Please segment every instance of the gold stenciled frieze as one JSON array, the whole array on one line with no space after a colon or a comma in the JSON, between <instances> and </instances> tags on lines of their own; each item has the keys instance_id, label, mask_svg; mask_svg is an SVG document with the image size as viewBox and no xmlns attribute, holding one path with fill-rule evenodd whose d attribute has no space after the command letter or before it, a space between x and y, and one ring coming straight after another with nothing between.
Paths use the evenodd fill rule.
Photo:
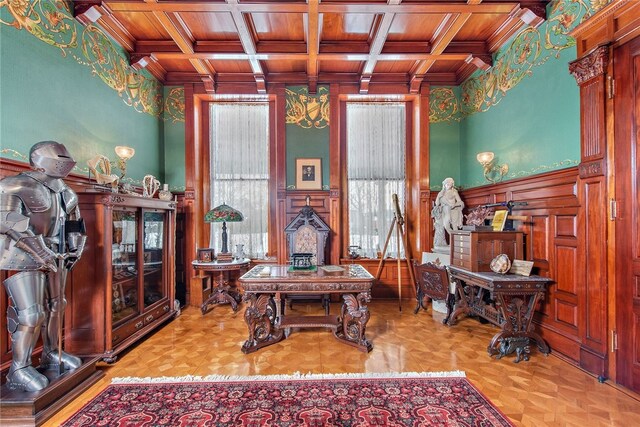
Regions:
<instances>
[{"instance_id":1,"label":"gold stenciled frieze","mask_svg":"<svg viewBox=\"0 0 640 427\"><path fill-rule=\"evenodd\" d=\"M162 89L160 83L145 72L139 72L130 67L126 56L97 25L88 25L84 28L74 19L70 9L71 2L60 0L23 0L17 1L0 0L0 24L27 32L43 42L60 49L63 56L69 56L75 59L77 63L86 66L107 85L118 92L123 101L137 111L159 117L162 111Z\"/></svg>"},{"instance_id":2,"label":"gold stenciled frieze","mask_svg":"<svg viewBox=\"0 0 640 427\"><path fill-rule=\"evenodd\" d=\"M309 95L307 87L303 87L296 90L285 89L286 99L286 123L296 125L306 129L313 128L321 129L327 127L330 123L329 100L329 90L325 87L319 87L316 95Z\"/></svg>"},{"instance_id":3,"label":"gold stenciled frieze","mask_svg":"<svg viewBox=\"0 0 640 427\"><path fill-rule=\"evenodd\" d=\"M458 121L470 115L486 111L499 103L509 91L518 85L525 78L532 75L535 68L544 64L552 58L557 58L560 52L575 45L575 39L568 34L580 23L607 5L610 0L560 0L551 4L547 21L537 28L528 27L515 36L509 45L499 50L495 56L493 66L485 72L478 72L461 84L461 96L456 96L452 90L444 91L442 87L431 91L430 100L430 123Z\"/></svg>"}]
</instances>

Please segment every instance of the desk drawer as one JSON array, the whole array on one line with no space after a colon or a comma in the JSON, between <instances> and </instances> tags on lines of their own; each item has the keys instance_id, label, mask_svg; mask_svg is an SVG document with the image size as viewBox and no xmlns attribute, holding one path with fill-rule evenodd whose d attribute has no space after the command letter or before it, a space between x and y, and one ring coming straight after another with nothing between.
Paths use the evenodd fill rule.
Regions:
<instances>
[{"instance_id":1,"label":"desk drawer","mask_svg":"<svg viewBox=\"0 0 640 427\"><path fill-rule=\"evenodd\" d=\"M456 260L469 261L470 263L471 259L471 255L468 253L463 253L457 252L452 255L453 260Z\"/></svg>"}]
</instances>

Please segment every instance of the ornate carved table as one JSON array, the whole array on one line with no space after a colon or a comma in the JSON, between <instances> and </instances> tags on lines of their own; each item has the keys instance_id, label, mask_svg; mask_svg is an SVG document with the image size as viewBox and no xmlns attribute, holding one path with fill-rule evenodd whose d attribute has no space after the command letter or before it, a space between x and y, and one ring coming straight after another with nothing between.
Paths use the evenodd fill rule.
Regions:
<instances>
[{"instance_id":1,"label":"ornate carved table","mask_svg":"<svg viewBox=\"0 0 640 427\"><path fill-rule=\"evenodd\" d=\"M240 294L237 289L229 285L229 272L245 272L250 263L250 259L244 259L234 260L230 262L220 262L216 261L208 262L192 261L192 267L202 273L212 272L217 274L217 279L214 284L215 286L210 295L203 303L201 307L202 314L206 314L209 304L230 304L235 313L238 309L238 304L241 300Z\"/></svg>"},{"instance_id":2,"label":"ornate carved table","mask_svg":"<svg viewBox=\"0 0 640 427\"><path fill-rule=\"evenodd\" d=\"M501 274L490 272L473 272L454 266L449 266L450 274L455 286L455 304L453 312L449 312L444 322L450 326L454 325L458 315L465 314L480 316L493 324L501 327L501 331L494 335L487 349L490 356L495 355L499 358L512 352L516 352L516 363L522 358L527 361L529 357L529 343L531 339L536 342L539 350L544 354L549 354L550 350L548 345L540 335L534 331L532 321L536 306L539 301L543 300L547 285L552 281L548 278L537 276L525 276L510 274Z\"/></svg>"},{"instance_id":3,"label":"ornate carved table","mask_svg":"<svg viewBox=\"0 0 640 427\"><path fill-rule=\"evenodd\" d=\"M367 352L372 350L372 344L365 338L365 329L370 316L367 304L371 299L371 289L374 277L360 265L351 265L318 267L316 271L310 272L292 271L288 265L257 265L238 279L244 291L243 300L249 303L244 315L249 331L249 337L242 347L243 353L251 353L261 348L278 342L286 338L285 332L294 327L317 328L332 328L335 337L340 341ZM308 316L285 315L282 304L288 294L310 295L340 294L344 298L340 315Z\"/></svg>"}]
</instances>

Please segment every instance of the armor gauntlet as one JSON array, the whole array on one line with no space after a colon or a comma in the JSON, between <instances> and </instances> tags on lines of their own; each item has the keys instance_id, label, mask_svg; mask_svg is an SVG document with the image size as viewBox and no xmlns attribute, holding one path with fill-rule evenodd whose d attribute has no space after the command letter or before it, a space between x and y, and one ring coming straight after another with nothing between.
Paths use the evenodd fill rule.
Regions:
<instances>
[{"instance_id":1,"label":"armor gauntlet","mask_svg":"<svg viewBox=\"0 0 640 427\"><path fill-rule=\"evenodd\" d=\"M70 270L80 258L82 253L83 252L87 237L79 233L69 233L67 236L67 243L69 251L68 256L66 260L65 267Z\"/></svg>"},{"instance_id":2,"label":"armor gauntlet","mask_svg":"<svg viewBox=\"0 0 640 427\"><path fill-rule=\"evenodd\" d=\"M48 248L47 248L41 234L37 236L19 236L16 240L15 246L28 254L39 264L45 269L53 271L57 271L56 260L56 254Z\"/></svg>"}]
</instances>

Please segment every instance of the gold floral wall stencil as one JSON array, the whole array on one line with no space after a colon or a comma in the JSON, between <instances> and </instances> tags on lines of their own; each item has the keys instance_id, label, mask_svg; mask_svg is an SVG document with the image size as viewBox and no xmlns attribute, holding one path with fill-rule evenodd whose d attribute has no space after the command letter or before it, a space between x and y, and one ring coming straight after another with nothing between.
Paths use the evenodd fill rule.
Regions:
<instances>
[{"instance_id":1,"label":"gold floral wall stencil","mask_svg":"<svg viewBox=\"0 0 640 427\"><path fill-rule=\"evenodd\" d=\"M175 87L170 90L165 99L164 105L164 109L166 117L166 120L170 120L174 123L179 122L185 122L185 110L184 87Z\"/></svg>"},{"instance_id":2,"label":"gold floral wall stencil","mask_svg":"<svg viewBox=\"0 0 640 427\"><path fill-rule=\"evenodd\" d=\"M90 67L93 74L98 76L103 82L116 91L126 104L133 107L137 111L159 117L162 111L162 86L156 79L137 71L130 67L125 55L97 25L82 26L74 19L70 9L70 2L59 0L0 0L0 16L12 18L8 20L0 19L0 23L21 30L25 30L40 40L61 50L63 56L71 55L79 64ZM78 47L78 39L82 44Z\"/></svg>"},{"instance_id":3,"label":"gold floral wall stencil","mask_svg":"<svg viewBox=\"0 0 640 427\"><path fill-rule=\"evenodd\" d=\"M547 21L537 28L528 27L517 35L506 48L500 49L494 58L494 64L487 72L478 71L462 84L460 98L457 102L450 98L456 94L448 88L435 88L430 93L430 123L458 121L469 115L486 111L500 102L508 92L520 83L525 77L533 74L534 68L544 64L553 57L557 58L562 50L575 46L575 40L569 34L575 27L611 2L611 0L561 0L550 3ZM453 108L459 108L459 115Z\"/></svg>"},{"instance_id":4,"label":"gold floral wall stencil","mask_svg":"<svg viewBox=\"0 0 640 427\"><path fill-rule=\"evenodd\" d=\"M456 96L452 88L448 87L435 87L430 91L429 112L429 121L432 123L452 121L460 121L462 117L459 100Z\"/></svg>"},{"instance_id":5,"label":"gold floral wall stencil","mask_svg":"<svg viewBox=\"0 0 640 427\"><path fill-rule=\"evenodd\" d=\"M316 128L320 129L328 126L330 121L329 116L329 90L325 87L319 87L316 95L309 95L306 86L295 91L286 88L286 124L295 124L303 128Z\"/></svg>"}]
</instances>

